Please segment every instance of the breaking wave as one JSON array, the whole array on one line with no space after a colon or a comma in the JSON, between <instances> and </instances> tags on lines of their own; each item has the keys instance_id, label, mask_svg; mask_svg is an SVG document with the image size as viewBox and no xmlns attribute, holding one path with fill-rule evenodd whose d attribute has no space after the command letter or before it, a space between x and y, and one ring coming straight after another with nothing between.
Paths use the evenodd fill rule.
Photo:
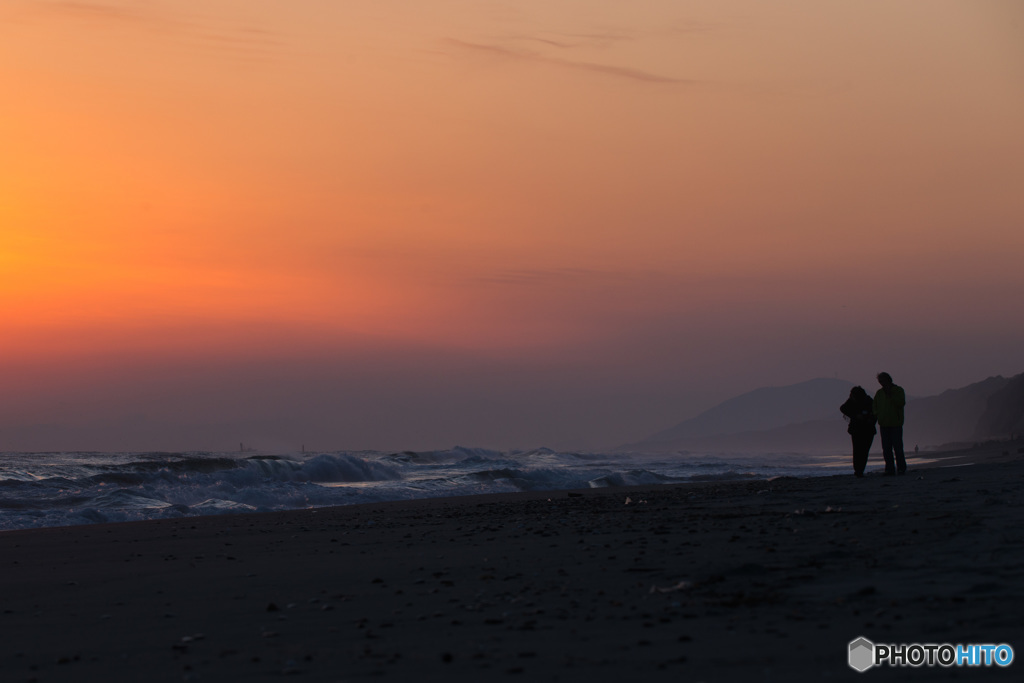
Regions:
<instances>
[{"instance_id":1,"label":"breaking wave","mask_svg":"<svg viewBox=\"0 0 1024 683\"><path fill-rule=\"evenodd\" d=\"M181 453L5 453L0 456L0 529L10 529L292 509L417 498L504 492L594 488L773 477L783 475L806 476L831 472L826 462L781 462L779 458L720 459L712 456L581 453L560 452L545 448L506 452L485 449L458 447L444 450L388 453L367 451L355 452L271 454Z\"/></svg>"}]
</instances>

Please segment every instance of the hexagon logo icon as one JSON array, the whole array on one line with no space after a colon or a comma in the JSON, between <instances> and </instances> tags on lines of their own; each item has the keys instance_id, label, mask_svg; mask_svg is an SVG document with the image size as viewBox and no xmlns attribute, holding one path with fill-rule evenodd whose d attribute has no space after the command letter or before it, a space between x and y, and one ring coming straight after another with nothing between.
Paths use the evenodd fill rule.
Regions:
<instances>
[{"instance_id":1,"label":"hexagon logo icon","mask_svg":"<svg viewBox=\"0 0 1024 683\"><path fill-rule=\"evenodd\" d=\"M874 644L862 636L849 643L849 647L848 660L849 666L859 672L864 672L873 666L874 662Z\"/></svg>"}]
</instances>

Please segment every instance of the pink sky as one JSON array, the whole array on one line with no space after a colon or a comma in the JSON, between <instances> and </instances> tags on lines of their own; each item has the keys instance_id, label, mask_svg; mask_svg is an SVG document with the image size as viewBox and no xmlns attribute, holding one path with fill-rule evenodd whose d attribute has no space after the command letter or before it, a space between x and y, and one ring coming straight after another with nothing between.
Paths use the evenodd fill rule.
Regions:
<instances>
[{"instance_id":1,"label":"pink sky","mask_svg":"<svg viewBox=\"0 0 1024 683\"><path fill-rule=\"evenodd\" d=\"M1024 268L1024 8L1013 0L815 2L478 2L165 0L72 2L11 0L0 7L0 366L0 450L231 449L241 440L264 448L427 448L453 445L603 447L641 438L746 390L835 375L868 385L882 368L917 396L1024 369Z\"/></svg>"}]
</instances>

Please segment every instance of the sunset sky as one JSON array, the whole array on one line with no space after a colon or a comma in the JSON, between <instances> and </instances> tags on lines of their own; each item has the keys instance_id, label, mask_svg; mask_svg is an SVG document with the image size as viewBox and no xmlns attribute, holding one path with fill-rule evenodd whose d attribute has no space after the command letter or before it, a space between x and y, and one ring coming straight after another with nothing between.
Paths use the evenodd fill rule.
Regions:
<instances>
[{"instance_id":1,"label":"sunset sky","mask_svg":"<svg viewBox=\"0 0 1024 683\"><path fill-rule=\"evenodd\" d=\"M2 0L0 21L0 450L235 450L241 441L263 449L420 449L452 446L601 448L639 439L746 390L833 375L875 388L874 374L885 369L914 396L1024 371L1024 6L1016 0L705 0L517 0L98 0L94 1Z\"/></svg>"}]
</instances>

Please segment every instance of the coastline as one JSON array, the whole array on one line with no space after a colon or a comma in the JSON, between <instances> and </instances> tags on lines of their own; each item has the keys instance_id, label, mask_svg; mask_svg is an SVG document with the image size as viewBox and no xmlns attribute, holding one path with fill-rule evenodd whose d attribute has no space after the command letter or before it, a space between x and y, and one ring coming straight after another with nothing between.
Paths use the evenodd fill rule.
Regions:
<instances>
[{"instance_id":1,"label":"coastline","mask_svg":"<svg viewBox=\"0 0 1024 683\"><path fill-rule=\"evenodd\" d=\"M0 664L11 680L277 680L290 673L301 680L346 681L384 676L398 680L480 680L481 676L533 680L619 680L636 676L678 680L776 680L824 677L854 680L860 675L846 665L846 644L861 635L876 642L1005 643L1024 649L1024 458L1012 444L921 455L905 477L823 477L534 492L388 502L318 509L8 531L0 534L3 595L0 619L5 635ZM940 680L982 676L1009 679L1019 662L1007 669L875 668L869 675L889 680L914 675Z\"/></svg>"}]
</instances>

